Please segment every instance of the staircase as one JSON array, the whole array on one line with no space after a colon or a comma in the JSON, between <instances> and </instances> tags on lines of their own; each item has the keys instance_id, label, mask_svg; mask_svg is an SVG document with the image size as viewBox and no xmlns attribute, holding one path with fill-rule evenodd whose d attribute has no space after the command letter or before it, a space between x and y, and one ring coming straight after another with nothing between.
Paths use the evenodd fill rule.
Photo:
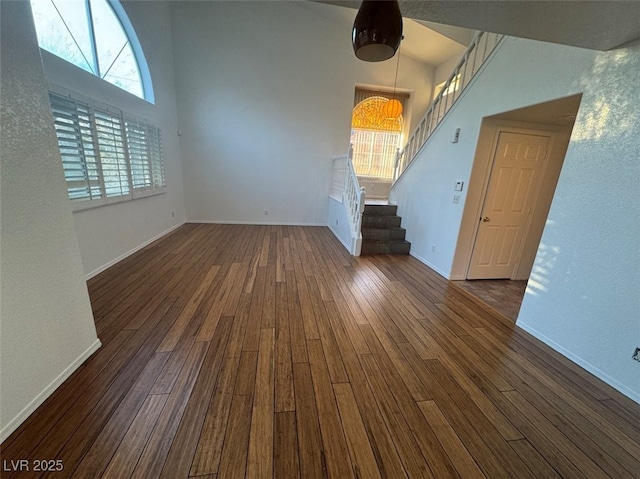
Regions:
<instances>
[{"instance_id":1,"label":"staircase","mask_svg":"<svg viewBox=\"0 0 640 479\"><path fill-rule=\"evenodd\" d=\"M362 245L361 254L409 254L410 248L410 243L405 240L405 229L400 227L401 219L397 214L397 205L393 205L365 204L364 211L362 215Z\"/></svg>"},{"instance_id":2,"label":"staircase","mask_svg":"<svg viewBox=\"0 0 640 479\"><path fill-rule=\"evenodd\" d=\"M401 220L396 214L396 205L364 205L365 191L360 187L353 164L353 149L350 145L348 154L334 157L333 168L333 181L331 197L343 205L344 213L339 217L347 219L348 231L334 232L354 257L363 254L409 254L410 243L405 240L405 230L399 226ZM456 101L502 40L503 36L494 33L478 32L471 44L413 132L405 146L397 152L393 178L394 184L421 150ZM330 225L340 225L340 218L335 214L330 212Z\"/></svg>"}]
</instances>

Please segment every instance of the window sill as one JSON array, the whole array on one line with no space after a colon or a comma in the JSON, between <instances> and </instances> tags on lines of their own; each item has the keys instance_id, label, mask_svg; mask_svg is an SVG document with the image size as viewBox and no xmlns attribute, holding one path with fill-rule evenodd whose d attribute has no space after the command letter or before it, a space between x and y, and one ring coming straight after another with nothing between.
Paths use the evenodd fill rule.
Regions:
<instances>
[{"instance_id":1,"label":"window sill","mask_svg":"<svg viewBox=\"0 0 640 479\"><path fill-rule=\"evenodd\" d=\"M153 189L136 191L131 195L98 200L82 201L81 200L77 201L71 200L73 213L104 207L116 204L128 202L143 198L160 195L166 193L167 189L165 187L161 188L157 188Z\"/></svg>"}]
</instances>

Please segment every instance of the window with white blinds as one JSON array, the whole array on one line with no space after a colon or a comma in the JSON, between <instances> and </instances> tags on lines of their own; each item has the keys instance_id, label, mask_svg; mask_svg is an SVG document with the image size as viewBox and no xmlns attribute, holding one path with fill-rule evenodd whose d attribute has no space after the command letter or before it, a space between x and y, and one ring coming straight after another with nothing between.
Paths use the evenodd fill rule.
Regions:
<instances>
[{"instance_id":1,"label":"window with white blinds","mask_svg":"<svg viewBox=\"0 0 640 479\"><path fill-rule=\"evenodd\" d=\"M98 150L102 169L105 193L108 198L128 195L130 191L129 167L125 152L125 139L123 133L122 117L107 111L103 111L96 109L94 110Z\"/></svg>"},{"instance_id":2,"label":"window with white blinds","mask_svg":"<svg viewBox=\"0 0 640 479\"><path fill-rule=\"evenodd\" d=\"M164 185L164 168L161 160L160 139L160 130L156 127L134 119L125 119L125 123L127 143L131 171L132 187L135 189L143 189L152 188L158 184Z\"/></svg>"},{"instance_id":3,"label":"window with white blinds","mask_svg":"<svg viewBox=\"0 0 640 479\"><path fill-rule=\"evenodd\" d=\"M166 186L162 154L160 129L156 126L109 106L93 104L91 100L81 99L50 92L50 99L56 133L60 150L69 198L74 201L74 209L88 208L163 192Z\"/></svg>"},{"instance_id":4,"label":"window with white blinds","mask_svg":"<svg viewBox=\"0 0 640 479\"><path fill-rule=\"evenodd\" d=\"M384 105L392 98L399 100L404 108L409 95L401 94L393 95L377 91L356 88L355 95L355 104L352 114L351 144L353 148L353 163L356 174L359 178L372 181L390 182L393 177L397 150L401 147L402 139L403 117L389 118L384 112Z\"/></svg>"},{"instance_id":5,"label":"window with white blinds","mask_svg":"<svg viewBox=\"0 0 640 479\"><path fill-rule=\"evenodd\" d=\"M94 136L89 105L55 95L50 95L51 104L57 138L62 160L69 197L73 200L98 200L102 198L101 176L95 150Z\"/></svg>"}]
</instances>

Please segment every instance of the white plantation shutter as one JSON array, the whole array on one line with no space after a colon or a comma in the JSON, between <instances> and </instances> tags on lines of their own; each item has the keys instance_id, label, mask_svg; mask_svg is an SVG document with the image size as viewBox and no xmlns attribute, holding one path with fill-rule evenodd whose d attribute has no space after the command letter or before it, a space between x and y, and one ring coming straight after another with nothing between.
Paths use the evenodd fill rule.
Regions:
<instances>
[{"instance_id":1,"label":"white plantation shutter","mask_svg":"<svg viewBox=\"0 0 640 479\"><path fill-rule=\"evenodd\" d=\"M126 135L128 152L130 161L132 185L134 189L148 188L152 186L152 181L151 166L148 136L146 127L143 123L130 119L126 119Z\"/></svg>"},{"instance_id":2,"label":"white plantation shutter","mask_svg":"<svg viewBox=\"0 0 640 479\"><path fill-rule=\"evenodd\" d=\"M166 186L165 174L164 169L164 164L162 154L160 131L158 127L147 125L148 133L150 157L151 157L152 184L154 188L161 188Z\"/></svg>"},{"instance_id":3,"label":"white plantation shutter","mask_svg":"<svg viewBox=\"0 0 640 479\"><path fill-rule=\"evenodd\" d=\"M69 197L73 202L75 210L162 193L166 185L162 154L160 129L144 120L125 117L122 111L107 105L95 105L93 101L76 99L70 94L49 93L54 121Z\"/></svg>"},{"instance_id":4,"label":"white plantation shutter","mask_svg":"<svg viewBox=\"0 0 640 479\"><path fill-rule=\"evenodd\" d=\"M50 98L55 128L62 160L69 197L74 200L93 200L102 198L100 173L95 151L95 140L91 124L91 117L89 105L67 98L51 94Z\"/></svg>"},{"instance_id":5,"label":"white plantation shutter","mask_svg":"<svg viewBox=\"0 0 640 479\"><path fill-rule=\"evenodd\" d=\"M105 192L107 197L123 196L130 194L130 183L128 162L125 152L125 142L123 134L122 117L108 111L95 110L96 133L104 181Z\"/></svg>"},{"instance_id":6,"label":"white plantation shutter","mask_svg":"<svg viewBox=\"0 0 640 479\"><path fill-rule=\"evenodd\" d=\"M132 183L134 190L142 190L144 191L165 186L164 170L161 152L160 131L157 127L150 125L138 120L128 118L125 120L126 130L126 136L131 172Z\"/></svg>"}]
</instances>

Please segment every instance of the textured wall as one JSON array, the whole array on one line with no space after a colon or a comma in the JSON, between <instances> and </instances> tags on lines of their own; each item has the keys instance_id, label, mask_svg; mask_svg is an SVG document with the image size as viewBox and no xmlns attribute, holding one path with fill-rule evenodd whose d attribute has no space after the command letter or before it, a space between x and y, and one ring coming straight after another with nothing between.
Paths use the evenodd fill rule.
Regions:
<instances>
[{"instance_id":1,"label":"textured wall","mask_svg":"<svg viewBox=\"0 0 640 479\"><path fill-rule=\"evenodd\" d=\"M1 16L1 168L1 268L0 411L1 440L32 411L99 345L96 334L63 176L62 166L52 122L41 62L28 2L0 2Z\"/></svg>"},{"instance_id":2,"label":"textured wall","mask_svg":"<svg viewBox=\"0 0 640 479\"><path fill-rule=\"evenodd\" d=\"M520 39L510 38L500 47L497 54L439 127L435 134L392 191L391 198L397 201L413 254L448 278L451 272L467 191L462 192L460 204L452 204L453 182L460 180L468 182L483 117L583 92L582 102L527 291L517 323L636 400L640 398L640 376L637 362L631 360L631 354L640 341L639 259L640 214L638 199L639 158L640 46L605 53ZM453 145L450 141L456 127L461 127L460 142Z\"/></svg>"},{"instance_id":3,"label":"textured wall","mask_svg":"<svg viewBox=\"0 0 640 479\"><path fill-rule=\"evenodd\" d=\"M518 325L527 329L630 396L640 403L640 364L631 358L634 349L640 346L640 220L640 102L640 45L605 53L597 53L577 81L577 85L584 93L576 123L518 320Z\"/></svg>"}]
</instances>

